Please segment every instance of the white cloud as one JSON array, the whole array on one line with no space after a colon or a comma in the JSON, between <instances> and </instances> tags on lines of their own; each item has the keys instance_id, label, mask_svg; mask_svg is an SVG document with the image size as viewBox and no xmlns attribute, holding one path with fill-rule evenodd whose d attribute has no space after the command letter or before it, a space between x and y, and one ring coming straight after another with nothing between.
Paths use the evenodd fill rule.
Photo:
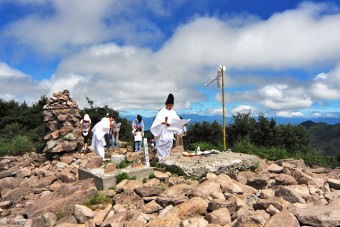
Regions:
<instances>
[{"instance_id":1,"label":"white cloud","mask_svg":"<svg viewBox=\"0 0 340 227\"><path fill-rule=\"evenodd\" d=\"M307 108L311 107L312 103L311 98L304 93L304 89L296 87L290 88L286 85L278 84L268 85L258 91L262 98L260 101L264 106L270 109L275 110L290 110L294 109Z\"/></svg>"},{"instance_id":2,"label":"white cloud","mask_svg":"<svg viewBox=\"0 0 340 227\"><path fill-rule=\"evenodd\" d=\"M14 100L20 102L26 101L26 103L32 103L38 101L42 95L46 94L48 90L45 86L40 83L35 81L29 76L18 70L11 67L7 64L3 62L0 62L0 99L9 100Z\"/></svg>"},{"instance_id":3,"label":"white cloud","mask_svg":"<svg viewBox=\"0 0 340 227\"><path fill-rule=\"evenodd\" d=\"M320 73L317 75L316 76L314 79L315 80L326 80L328 77L329 76L325 73Z\"/></svg>"},{"instance_id":4,"label":"white cloud","mask_svg":"<svg viewBox=\"0 0 340 227\"><path fill-rule=\"evenodd\" d=\"M319 99L335 100L340 98L340 87L335 87L331 85L324 83L318 82L320 83L314 83L311 88L311 94L313 94L313 96Z\"/></svg>"},{"instance_id":5,"label":"white cloud","mask_svg":"<svg viewBox=\"0 0 340 227\"><path fill-rule=\"evenodd\" d=\"M0 62L0 78L21 78L26 77L26 75L18 70L15 69L10 67L9 65L3 62Z\"/></svg>"},{"instance_id":6,"label":"white cloud","mask_svg":"<svg viewBox=\"0 0 340 227\"><path fill-rule=\"evenodd\" d=\"M109 39L109 28L104 24L104 19L112 6L108 0L99 1L95 3L91 0L85 0L83 1L52 1L48 2L53 5L53 12L48 15L42 15L38 13L31 14L8 25L3 33L7 37L13 37L20 43L36 50L39 54L58 53L68 51L83 45L87 45ZM42 8L46 6L42 2Z\"/></svg>"},{"instance_id":7,"label":"white cloud","mask_svg":"<svg viewBox=\"0 0 340 227\"><path fill-rule=\"evenodd\" d=\"M143 6L155 16L164 17L171 16L172 9L181 6L181 0L175 3L157 2L113 1L95 1L50 1L53 7L51 15L32 14L11 23L1 33L44 55L67 53L66 57L61 60L56 71L52 77L41 82L33 81L31 77L22 73L24 83L30 85L30 92L23 85L19 86L14 78L2 80L1 95L21 93L34 94L39 91L51 93L69 88L72 96L82 107L86 105L86 95L98 105L108 105L118 110L131 109L158 109L163 106L168 93L175 94L175 109L190 108L193 104L202 102L207 98L200 89L210 78L219 64L227 64L226 87L242 89L225 94L227 102L243 102L235 110L243 111L255 105L260 113L260 108L278 111L282 115L298 116L300 109L312 107L313 102L312 98L333 100L340 98L340 66L327 73L320 73L313 80L298 84L288 83L282 77L272 78L267 81L267 77L260 78L242 77L235 78L228 73L234 70L249 70L253 69L268 70L285 69L289 70L302 69L316 65L318 66L339 64L340 54L340 14L335 11L328 14L326 4L302 4L299 8L277 13L265 20L247 16L243 17L223 19L215 17L202 17L196 16L189 22L183 21L180 27L174 30L173 34L159 50L153 50L152 45L141 48L144 44L163 41L164 31L148 18L135 14ZM216 93L216 100L220 102L221 94L219 89ZM20 71L11 68L15 75L20 75ZM114 40L118 40L124 44L118 45ZM139 7L128 7L136 3ZM9 87L15 91L9 93ZM260 102L263 106L253 104Z\"/></svg>"},{"instance_id":8,"label":"white cloud","mask_svg":"<svg viewBox=\"0 0 340 227\"><path fill-rule=\"evenodd\" d=\"M267 97L269 97L273 99L281 99L283 96L283 90L284 90L289 86L285 85L280 84L276 85L268 85L260 89L259 93L264 96Z\"/></svg>"},{"instance_id":9,"label":"white cloud","mask_svg":"<svg viewBox=\"0 0 340 227\"><path fill-rule=\"evenodd\" d=\"M340 61L330 73L329 71L329 82L332 84L338 86L336 87L340 87Z\"/></svg>"},{"instance_id":10,"label":"white cloud","mask_svg":"<svg viewBox=\"0 0 340 227\"><path fill-rule=\"evenodd\" d=\"M247 105L242 105L238 106L232 109L231 111L232 115L237 115L239 113L250 113L255 114L253 113L257 112L255 108L251 106Z\"/></svg>"},{"instance_id":11,"label":"white cloud","mask_svg":"<svg viewBox=\"0 0 340 227\"><path fill-rule=\"evenodd\" d=\"M315 113L313 113L312 116L315 117L321 117L323 115L321 113L317 112Z\"/></svg>"},{"instance_id":12,"label":"white cloud","mask_svg":"<svg viewBox=\"0 0 340 227\"><path fill-rule=\"evenodd\" d=\"M175 97L175 109L188 108L194 102L198 102L204 98L198 91L193 88L193 84L190 76L185 76L186 71L179 73L177 68L169 66L158 60L150 50L133 47L119 47L114 44L97 45L67 59L60 64L51 82L51 94L56 89L63 87L68 88L73 95L80 103L80 107L86 104L85 96L87 96L92 100L99 105L106 105L113 106L116 110L127 109L153 109L157 110L164 106L166 98L169 93L173 93ZM72 83L68 83L72 75L77 75L77 80ZM80 75L83 79L79 79Z\"/></svg>"},{"instance_id":13,"label":"white cloud","mask_svg":"<svg viewBox=\"0 0 340 227\"><path fill-rule=\"evenodd\" d=\"M218 108L214 109L210 108L206 110L205 109L205 114L208 115L221 115L221 117L223 113L223 109L222 108Z\"/></svg>"},{"instance_id":14,"label":"white cloud","mask_svg":"<svg viewBox=\"0 0 340 227\"><path fill-rule=\"evenodd\" d=\"M340 27L340 14L335 14L325 15L323 5L305 5L297 9L275 14L266 21L250 21L244 20L240 26L234 26L233 20L227 21L222 21L215 18L198 18L189 23L178 28L174 36L166 43L164 48L160 52L160 56L173 56L167 59L169 63L180 62L185 65L199 64L214 65L218 62L228 64L230 68L255 67L260 67L277 68L309 66L317 62L332 61L340 57L340 43L337 41L340 36L340 30L336 28ZM175 52L183 54L179 55L170 55Z\"/></svg>"},{"instance_id":15,"label":"white cloud","mask_svg":"<svg viewBox=\"0 0 340 227\"><path fill-rule=\"evenodd\" d=\"M304 114L300 112L296 112L282 111L278 111L276 114L277 116L282 117L302 117L306 116Z\"/></svg>"}]
</instances>

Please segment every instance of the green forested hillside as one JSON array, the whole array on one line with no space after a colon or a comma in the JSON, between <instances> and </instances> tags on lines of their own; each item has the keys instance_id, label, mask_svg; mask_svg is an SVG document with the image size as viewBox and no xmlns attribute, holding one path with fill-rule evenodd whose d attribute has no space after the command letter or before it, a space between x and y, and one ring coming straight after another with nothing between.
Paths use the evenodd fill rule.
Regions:
<instances>
[{"instance_id":1,"label":"green forested hillside","mask_svg":"<svg viewBox=\"0 0 340 227\"><path fill-rule=\"evenodd\" d=\"M224 138L222 127L217 121L210 123L206 121L193 123L188 126L188 133L184 140L184 148L192 151L199 146L202 150L212 149L216 149L220 150L224 149L224 140L226 141L226 147L234 152L253 154L257 155L262 158L273 160L288 158L303 159L308 165L328 166L333 167L340 166L340 124L334 125L329 125L325 123L315 123L311 121L304 122L300 125L286 124L277 124L275 119L270 119L261 114L255 117L248 113L240 113L232 117L234 118L226 128L226 134ZM30 106L25 103L20 104L14 101L7 101L0 99L0 156L9 155L21 155L27 152L42 152L47 142L43 139L45 135L45 126L43 120L43 107L47 101L47 97L42 97L39 101ZM100 120L107 112L111 112L121 121L122 125L120 133L120 139L131 143L131 123L125 118L119 117L119 112L112 109L107 106L101 107L94 106L94 102L87 98L90 108L86 108L82 110L82 116L86 113L90 114L94 124Z\"/></svg>"},{"instance_id":2,"label":"green forested hillside","mask_svg":"<svg viewBox=\"0 0 340 227\"><path fill-rule=\"evenodd\" d=\"M308 134L309 134L311 141L311 145L315 148L321 150L327 155L335 156L339 158L340 156L340 124L330 125L326 123L315 123L312 121L308 121L301 123L306 129Z\"/></svg>"}]
</instances>

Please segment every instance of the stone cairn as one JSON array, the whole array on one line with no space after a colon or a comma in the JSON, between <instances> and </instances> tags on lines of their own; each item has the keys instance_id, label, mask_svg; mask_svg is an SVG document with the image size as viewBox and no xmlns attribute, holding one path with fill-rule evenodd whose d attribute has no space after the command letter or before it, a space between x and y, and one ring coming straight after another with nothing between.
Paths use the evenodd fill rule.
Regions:
<instances>
[{"instance_id":1,"label":"stone cairn","mask_svg":"<svg viewBox=\"0 0 340 227\"><path fill-rule=\"evenodd\" d=\"M45 133L44 140L47 141L46 146L44 150L45 153L54 153L71 152L80 151L84 143L81 127L80 128L81 113L76 102L70 98L69 91L65 89L63 92L55 93L49 99L47 103L44 107L43 113L45 125Z\"/></svg>"}]
</instances>

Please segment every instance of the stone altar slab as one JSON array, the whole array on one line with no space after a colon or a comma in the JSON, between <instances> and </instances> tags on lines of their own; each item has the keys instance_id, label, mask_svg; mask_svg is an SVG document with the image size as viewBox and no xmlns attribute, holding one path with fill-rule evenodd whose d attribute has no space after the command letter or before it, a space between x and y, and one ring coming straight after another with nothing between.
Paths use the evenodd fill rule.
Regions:
<instances>
[{"instance_id":1,"label":"stone altar slab","mask_svg":"<svg viewBox=\"0 0 340 227\"><path fill-rule=\"evenodd\" d=\"M241 153L227 152L221 152L217 154L213 154L196 156L189 157L185 156L180 152L175 152L177 153L172 153L170 157L164 158L160 163L171 168L178 168L178 170L188 176L192 176L201 177L205 176L208 172L217 174L222 173L229 174L233 174L243 170L255 170L259 166L260 158L255 155L250 155Z\"/></svg>"},{"instance_id":2,"label":"stone altar slab","mask_svg":"<svg viewBox=\"0 0 340 227\"><path fill-rule=\"evenodd\" d=\"M115 171L111 173L104 173L104 168L87 169L83 168L79 168L78 170L79 176L79 180L87 179L90 178L94 178L95 185L98 190L103 190L107 189L111 187L115 187L117 183L116 180L116 176L122 173L126 173L131 177L136 176L136 179L142 181L143 181L144 177L145 179L149 179L149 176L154 174L153 168L145 166L137 168L132 168L130 167L122 169L118 169Z\"/></svg>"}]
</instances>

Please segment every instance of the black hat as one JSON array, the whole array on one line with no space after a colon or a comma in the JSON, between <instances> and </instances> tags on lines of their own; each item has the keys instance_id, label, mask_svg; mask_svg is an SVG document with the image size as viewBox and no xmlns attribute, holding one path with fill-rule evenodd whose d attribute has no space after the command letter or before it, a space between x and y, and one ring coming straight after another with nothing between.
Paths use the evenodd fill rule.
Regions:
<instances>
[{"instance_id":1,"label":"black hat","mask_svg":"<svg viewBox=\"0 0 340 227\"><path fill-rule=\"evenodd\" d=\"M174 104L174 96L170 93L168 96L167 100L166 100L165 104Z\"/></svg>"}]
</instances>

